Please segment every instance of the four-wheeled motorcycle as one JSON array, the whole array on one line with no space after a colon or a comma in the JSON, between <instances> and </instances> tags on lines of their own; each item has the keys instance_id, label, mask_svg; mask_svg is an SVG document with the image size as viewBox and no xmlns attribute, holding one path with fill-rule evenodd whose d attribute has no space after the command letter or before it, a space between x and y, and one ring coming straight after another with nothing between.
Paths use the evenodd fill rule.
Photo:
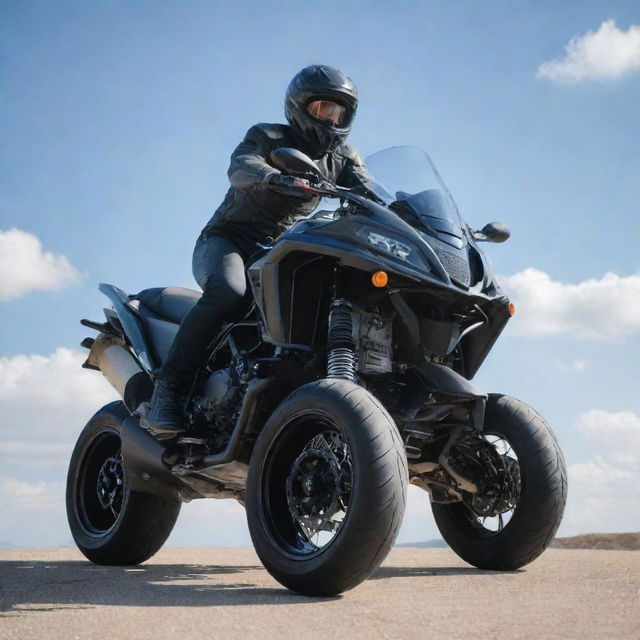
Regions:
<instances>
[{"instance_id":1,"label":"four-wheeled motorcycle","mask_svg":"<svg viewBox=\"0 0 640 640\"><path fill-rule=\"evenodd\" d=\"M201 294L177 287L147 289L131 295L110 284L99 285L111 302L103 321L81 321L99 334L82 342L90 351L85 367L101 371L122 398L100 409L82 431L70 461L67 490L67 514L76 545L92 562L110 565L137 564L152 556L168 538L183 502L201 498L234 498L245 506L254 547L268 571L284 586L304 594L333 595L358 585L380 565L394 542L403 517L408 481L428 492L435 521L445 540L460 557L481 569L515 569L532 561L546 548L559 525L566 501L566 471L562 453L548 424L534 409L509 396L483 393L470 382L515 309L499 287L480 241L503 242L510 234L504 225L494 222L475 232L466 224L427 154L415 147L394 147L366 159L375 181L356 191L331 185L309 157L286 147L272 152L271 163L283 172L309 179L311 192L335 204L304 218L248 262L247 277L255 301L240 321L226 325L213 343L185 404L186 433L169 441L141 427L156 377L181 321Z\"/></svg>"}]
</instances>

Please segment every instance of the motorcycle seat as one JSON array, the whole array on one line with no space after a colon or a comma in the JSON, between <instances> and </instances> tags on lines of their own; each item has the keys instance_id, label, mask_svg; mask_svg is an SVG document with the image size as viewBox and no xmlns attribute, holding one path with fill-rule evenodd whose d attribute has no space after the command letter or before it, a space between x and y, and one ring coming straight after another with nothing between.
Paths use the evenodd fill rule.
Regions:
<instances>
[{"instance_id":1,"label":"motorcycle seat","mask_svg":"<svg viewBox=\"0 0 640 640\"><path fill-rule=\"evenodd\" d=\"M202 294L194 290L181 287L158 287L142 290L132 298L139 300L150 310L158 316L174 323L179 324L187 313L192 309L200 298Z\"/></svg>"}]
</instances>

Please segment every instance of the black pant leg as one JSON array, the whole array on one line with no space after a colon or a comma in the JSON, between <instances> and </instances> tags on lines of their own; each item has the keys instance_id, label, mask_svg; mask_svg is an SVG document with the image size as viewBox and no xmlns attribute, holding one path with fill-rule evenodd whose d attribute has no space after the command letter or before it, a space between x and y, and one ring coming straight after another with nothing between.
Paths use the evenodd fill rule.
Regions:
<instances>
[{"instance_id":1,"label":"black pant leg","mask_svg":"<svg viewBox=\"0 0 640 640\"><path fill-rule=\"evenodd\" d=\"M197 371L203 363L207 348L217 335L225 323L238 319L246 306L247 285L246 280L244 257L234 243L223 237L214 235L206 239L199 239L194 250L193 263L194 276L203 289L203 296L182 321L160 375L164 380L171 381L181 386L186 386L192 383Z\"/></svg>"}]
</instances>

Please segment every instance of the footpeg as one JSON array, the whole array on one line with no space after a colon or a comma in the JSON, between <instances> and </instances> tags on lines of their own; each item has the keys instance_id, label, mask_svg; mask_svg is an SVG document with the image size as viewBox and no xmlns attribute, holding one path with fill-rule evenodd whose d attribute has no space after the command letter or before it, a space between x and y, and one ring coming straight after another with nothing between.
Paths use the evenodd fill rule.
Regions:
<instances>
[{"instance_id":1,"label":"footpeg","mask_svg":"<svg viewBox=\"0 0 640 640\"><path fill-rule=\"evenodd\" d=\"M203 446L207 444L207 440L203 438L193 437L180 437L176 444L183 445L190 445Z\"/></svg>"}]
</instances>

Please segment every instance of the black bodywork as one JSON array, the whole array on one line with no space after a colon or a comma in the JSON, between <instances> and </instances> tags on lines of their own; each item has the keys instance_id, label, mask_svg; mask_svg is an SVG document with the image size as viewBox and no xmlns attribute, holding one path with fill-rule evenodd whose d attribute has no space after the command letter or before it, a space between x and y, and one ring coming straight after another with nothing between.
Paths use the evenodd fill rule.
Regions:
<instances>
[{"instance_id":1,"label":"black bodywork","mask_svg":"<svg viewBox=\"0 0 640 640\"><path fill-rule=\"evenodd\" d=\"M283 398L301 384L326 377L346 377L364 386L387 407L403 436L414 479L430 490L433 501L459 501L461 486L474 482L462 461L456 466L453 441L462 434L482 431L486 396L470 382L510 317L509 302L496 282L489 263L474 238L484 238L456 217L437 216L438 194L429 191L413 194L398 192L388 199L374 184L369 192L357 194L328 184L317 173L305 171L304 161L295 168L286 153L271 160L313 180L315 193L342 199L336 211L321 211L297 223L251 263L246 271L256 302L241 322L226 326L212 347L207 363L198 376L187 405L190 428L199 444L160 446L146 434L150 454L143 454L144 438L138 433L123 448L124 455L137 470L132 476L135 490L188 498L218 495L204 486L224 486L228 494L242 499L242 482L235 486L206 471L229 462L248 463L260 427ZM115 312L107 313L108 329L121 336L147 375L131 379L127 407L135 414L167 352L182 317L197 300L198 293L176 288L149 289L132 296L111 285L101 285L101 290L111 299ZM371 275L382 270L388 275L387 286L374 286ZM331 357L339 346L341 361ZM166 468L165 482L157 472Z\"/></svg>"},{"instance_id":2,"label":"black bodywork","mask_svg":"<svg viewBox=\"0 0 640 640\"><path fill-rule=\"evenodd\" d=\"M424 356L430 360L449 361L450 366L467 379L472 379L509 318L508 300L501 292L488 268L486 259L472 240L459 249L433 238L426 239L395 214L371 202L369 209L335 219L316 214L313 218L298 223L278 241L270 251L251 265L248 272L256 303L264 322L265 340L282 347L313 348L321 346L326 337L322 320L327 316L331 287L340 289L338 296L358 303L371 310L377 305L395 309L401 321L398 328L408 342L397 346L407 351L419 351L418 361ZM369 229L414 242L420 250L418 264L395 260L367 244L361 234ZM457 272L442 266L454 262L471 262L473 266L473 288L456 278ZM389 273L389 285L381 292L375 290L370 281L370 275L379 270ZM464 330L477 325L471 332Z\"/></svg>"}]
</instances>

